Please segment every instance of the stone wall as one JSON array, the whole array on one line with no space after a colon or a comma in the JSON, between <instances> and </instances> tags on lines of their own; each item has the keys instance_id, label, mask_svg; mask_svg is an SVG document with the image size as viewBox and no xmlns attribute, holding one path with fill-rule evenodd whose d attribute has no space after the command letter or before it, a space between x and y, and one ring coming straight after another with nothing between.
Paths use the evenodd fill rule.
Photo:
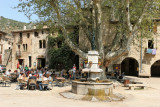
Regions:
<instances>
[{"instance_id":1,"label":"stone wall","mask_svg":"<svg viewBox=\"0 0 160 107\"><path fill-rule=\"evenodd\" d=\"M29 29L31 30L27 30L17 31L13 32L14 40L12 52L12 69L17 69L17 67L18 59L22 59L24 60L24 64L22 65L26 66L25 65L29 66L29 56L31 56L31 67L29 67L33 69L37 68L37 58L41 56L42 57L43 55L43 58L47 58L47 43L48 39L47 38L48 34L48 30L46 29ZM40 40L45 40L45 48L40 48L39 41ZM21 56L19 57L16 56L16 52L19 51L21 52ZM20 33L22 33L22 41L19 41L20 39L19 40L20 36ZM26 45L27 43L27 49L28 50L24 49L24 45ZM39 33L38 34L38 36L35 36L35 32ZM18 49L18 45L20 45L20 50ZM28 34L30 34L29 38L28 35ZM34 65L35 62L35 67Z\"/></svg>"},{"instance_id":2,"label":"stone wall","mask_svg":"<svg viewBox=\"0 0 160 107\"><path fill-rule=\"evenodd\" d=\"M157 32L153 34L153 38L143 39L142 48L142 63L141 60L141 49L140 38L138 39L136 38L134 39L132 44L131 45L129 53L112 62L108 67L108 71L110 72L114 71L113 69L113 65L116 64L121 64L123 60L127 58L131 58L135 59L138 63L138 75L141 76L151 76L151 67L156 61L160 60L160 26L160 22L157 22ZM111 44L115 34L116 23L110 23L110 18L109 13L111 12L110 10L106 8L107 9L103 9L103 13L102 17L103 21L102 20L103 30L103 36L104 38L102 42L106 47L110 45ZM80 48L82 48L82 50L89 51L91 50L91 45L85 36L86 36L83 31L83 29L80 29L79 38L80 36L79 40ZM156 54L157 55L147 54L145 50L148 48L148 40L150 40L153 39L154 41L154 48L156 48ZM80 57L80 68L82 69L81 65L83 62L83 61ZM142 64L142 69L141 67L141 62ZM142 70L140 71L141 68Z\"/></svg>"}]
</instances>

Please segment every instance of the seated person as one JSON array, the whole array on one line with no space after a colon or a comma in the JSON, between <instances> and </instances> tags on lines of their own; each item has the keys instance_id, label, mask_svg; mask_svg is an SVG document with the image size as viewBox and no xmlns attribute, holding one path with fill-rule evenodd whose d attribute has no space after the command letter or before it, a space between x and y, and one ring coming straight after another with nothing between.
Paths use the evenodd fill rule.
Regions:
<instances>
[{"instance_id":1,"label":"seated person","mask_svg":"<svg viewBox=\"0 0 160 107\"><path fill-rule=\"evenodd\" d=\"M18 79L19 84L21 84L20 87L20 89L25 89L23 88L27 85L25 73L21 73L18 78L17 81ZM22 84L23 84L23 85L22 86Z\"/></svg>"},{"instance_id":2,"label":"seated person","mask_svg":"<svg viewBox=\"0 0 160 107\"><path fill-rule=\"evenodd\" d=\"M28 78L31 79L35 79L36 81L37 78L34 74L33 72L32 75Z\"/></svg>"},{"instance_id":3,"label":"seated person","mask_svg":"<svg viewBox=\"0 0 160 107\"><path fill-rule=\"evenodd\" d=\"M9 70L5 72L5 75L8 77L10 77L10 74L11 70L9 68Z\"/></svg>"},{"instance_id":4,"label":"seated person","mask_svg":"<svg viewBox=\"0 0 160 107\"><path fill-rule=\"evenodd\" d=\"M49 89L48 86L49 82L47 77L46 76L45 74L42 79L42 85L46 85L44 86L44 90L48 90Z\"/></svg>"},{"instance_id":5,"label":"seated person","mask_svg":"<svg viewBox=\"0 0 160 107\"><path fill-rule=\"evenodd\" d=\"M41 91L42 89L42 75L37 74L37 88L38 86Z\"/></svg>"},{"instance_id":6,"label":"seated person","mask_svg":"<svg viewBox=\"0 0 160 107\"><path fill-rule=\"evenodd\" d=\"M28 88L30 88L29 85L33 84L36 85L36 82L37 78L34 74L33 72L32 74L29 78L28 82Z\"/></svg>"}]
</instances>

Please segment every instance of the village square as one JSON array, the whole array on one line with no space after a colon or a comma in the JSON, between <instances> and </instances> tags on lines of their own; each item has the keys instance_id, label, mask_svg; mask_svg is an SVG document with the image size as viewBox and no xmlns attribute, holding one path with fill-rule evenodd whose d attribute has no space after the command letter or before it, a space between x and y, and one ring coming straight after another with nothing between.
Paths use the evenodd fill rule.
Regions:
<instances>
[{"instance_id":1,"label":"village square","mask_svg":"<svg viewBox=\"0 0 160 107\"><path fill-rule=\"evenodd\" d=\"M0 12L0 106L5 107L26 107L30 106L41 107L65 107L136 107L160 107L160 52L160 0L73 0L18 0L13 3L13 1L6 0L0 6L5 10ZM15 8L8 8L15 14L9 16L6 6L11 6Z\"/></svg>"}]
</instances>

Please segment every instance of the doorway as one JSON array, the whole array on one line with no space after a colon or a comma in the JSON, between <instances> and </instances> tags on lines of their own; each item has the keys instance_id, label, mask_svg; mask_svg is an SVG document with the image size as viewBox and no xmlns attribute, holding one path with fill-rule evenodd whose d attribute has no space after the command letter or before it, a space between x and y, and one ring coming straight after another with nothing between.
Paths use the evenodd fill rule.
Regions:
<instances>
[{"instance_id":1,"label":"doorway","mask_svg":"<svg viewBox=\"0 0 160 107\"><path fill-rule=\"evenodd\" d=\"M46 64L45 58L38 58L38 62L37 65L38 63L37 68L39 69L44 68Z\"/></svg>"},{"instance_id":2,"label":"doorway","mask_svg":"<svg viewBox=\"0 0 160 107\"><path fill-rule=\"evenodd\" d=\"M127 58L123 60L121 64L121 73L125 72L124 73L125 75L132 76L138 76L138 71L139 65L137 60L133 58Z\"/></svg>"},{"instance_id":3,"label":"doorway","mask_svg":"<svg viewBox=\"0 0 160 107\"><path fill-rule=\"evenodd\" d=\"M24 59L18 59L19 65L24 66Z\"/></svg>"},{"instance_id":4,"label":"doorway","mask_svg":"<svg viewBox=\"0 0 160 107\"><path fill-rule=\"evenodd\" d=\"M154 77L160 77L160 60L156 61L151 67L151 76Z\"/></svg>"}]
</instances>

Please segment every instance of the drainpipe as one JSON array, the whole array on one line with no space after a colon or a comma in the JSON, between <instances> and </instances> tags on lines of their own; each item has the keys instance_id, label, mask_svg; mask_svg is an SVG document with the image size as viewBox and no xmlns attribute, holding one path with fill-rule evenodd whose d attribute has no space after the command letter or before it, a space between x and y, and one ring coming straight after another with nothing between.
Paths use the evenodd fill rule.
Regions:
<instances>
[{"instance_id":1,"label":"drainpipe","mask_svg":"<svg viewBox=\"0 0 160 107\"><path fill-rule=\"evenodd\" d=\"M141 32L141 44L140 57L140 73L142 73L142 30Z\"/></svg>"}]
</instances>

